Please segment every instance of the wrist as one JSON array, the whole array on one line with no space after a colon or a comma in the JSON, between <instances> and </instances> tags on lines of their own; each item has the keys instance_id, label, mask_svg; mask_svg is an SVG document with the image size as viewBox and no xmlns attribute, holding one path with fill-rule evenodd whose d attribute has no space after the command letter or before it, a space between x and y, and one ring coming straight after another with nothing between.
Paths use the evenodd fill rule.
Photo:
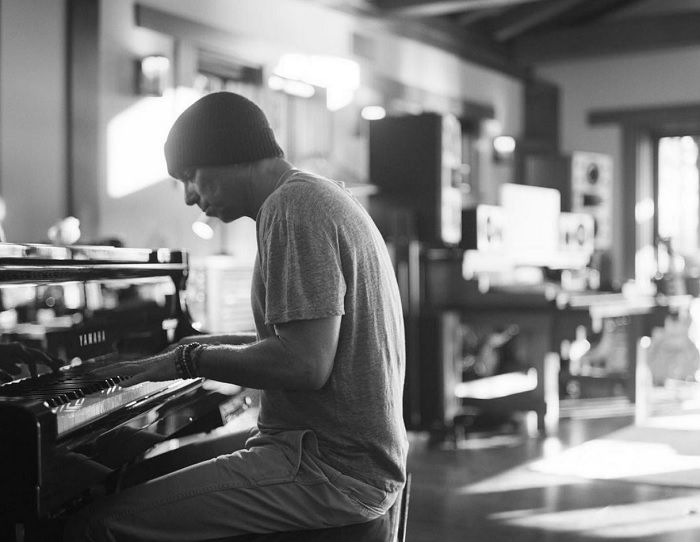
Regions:
<instances>
[{"instance_id":1,"label":"wrist","mask_svg":"<svg viewBox=\"0 0 700 542\"><path fill-rule=\"evenodd\" d=\"M188 379L196 378L200 377L199 364L199 356L204 348L204 346L196 342L190 342L192 343L182 344L175 349L175 367L176 373L179 378Z\"/></svg>"}]
</instances>

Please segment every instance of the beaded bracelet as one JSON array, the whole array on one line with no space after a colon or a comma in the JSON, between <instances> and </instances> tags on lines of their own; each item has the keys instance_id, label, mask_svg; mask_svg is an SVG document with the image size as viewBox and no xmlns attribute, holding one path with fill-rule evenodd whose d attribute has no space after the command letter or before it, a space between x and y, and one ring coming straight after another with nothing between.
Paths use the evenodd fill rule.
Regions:
<instances>
[{"instance_id":1,"label":"beaded bracelet","mask_svg":"<svg viewBox=\"0 0 700 542\"><path fill-rule=\"evenodd\" d=\"M201 350L201 344L194 342L178 346L175 361L175 366L178 377L185 379L197 378L199 375L199 364L198 355Z\"/></svg>"},{"instance_id":2,"label":"beaded bracelet","mask_svg":"<svg viewBox=\"0 0 700 542\"><path fill-rule=\"evenodd\" d=\"M189 366L191 374L195 377L200 377L200 355L205 348L205 346L198 343L193 343L197 346L189 351Z\"/></svg>"},{"instance_id":3,"label":"beaded bracelet","mask_svg":"<svg viewBox=\"0 0 700 542\"><path fill-rule=\"evenodd\" d=\"M175 356L175 365L176 373L179 378L188 378L186 368L184 365L183 352L186 345L181 345L176 349Z\"/></svg>"}]
</instances>

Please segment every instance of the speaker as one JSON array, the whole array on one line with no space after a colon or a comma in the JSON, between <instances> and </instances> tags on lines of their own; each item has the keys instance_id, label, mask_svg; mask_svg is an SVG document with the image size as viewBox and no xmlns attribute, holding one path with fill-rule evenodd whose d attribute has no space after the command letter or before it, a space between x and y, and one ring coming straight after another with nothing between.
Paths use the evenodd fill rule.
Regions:
<instances>
[{"instance_id":1,"label":"speaker","mask_svg":"<svg viewBox=\"0 0 700 542\"><path fill-rule=\"evenodd\" d=\"M461 213L462 209L461 182L461 127L457 118L452 115L439 115L432 112L418 115L389 116L369 122L369 165L370 181L379 188L379 197L411 210L416 218L416 233L419 240L456 247L461 237Z\"/></svg>"},{"instance_id":2,"label":"speaker","mask_svg":"<svg viewBox=\"0 0 700 542\"><path fill-rule=\"evenodd\" d=\"M493 205L480 204L475 207L462 210L462 238L459 246L464 249L497 251L503 248L505 217L503 208Z\"/></svg>"},{"instance_id":3,"label":"speaker","mask_svg":"<svg viewBox=\"0 0 700 542\"><path fill-rule=\"evenodd\" d=\"M587 213L561 212L559 218L559 249L566 252L576 251L592 254L594 250L595 236L595 225L593 217Z\"/></svg>"},{"instance_id":4,"label":"speaker","mask_svg":"<svg viewBox=\"0 0 700 542\"><path fill-rule=\"evenodd\" d=\"M609 248L612 244L612 200L613 164L612 157L607 154L577 151L571 154L571 185L572 201L571 210L575 212L583 212L593 216L595 223L595 246L602 249Z\"/></svg>"}]
</instances>

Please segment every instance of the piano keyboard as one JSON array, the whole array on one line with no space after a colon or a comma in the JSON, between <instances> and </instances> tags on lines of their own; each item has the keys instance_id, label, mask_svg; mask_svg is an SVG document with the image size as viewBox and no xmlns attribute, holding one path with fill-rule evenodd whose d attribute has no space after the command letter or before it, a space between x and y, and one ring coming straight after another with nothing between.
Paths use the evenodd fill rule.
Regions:
<instances>
[{"instance_id":1,"label":"piano keyboard","mask_svg":"<svg viewBox=\"0 0 700 542\"><path fill-rule=\"evenodd\" d=\"M57 423L57 433L59 437L119 409L129 408L132 403L151 399L164 392L169 392L181 387L186 386L194 380L171 380L156 382L143 382L130 387L123 387L117 384L101 391L76 399L52 409L56 415Z\"/></svg>"},{"instance_id":2,"label":"piano keyboard","mask_svg":"<svg viewBox=\"0 0 700 542\"><path fill-rule=\"evenodd\" d=\"M190 384L193 380L174 380L155 382L143 382L130 387L123 387L118 383L126 381L128 377L115 376L103 379L97 379L86 374L65 373L60 375L43 375L37 378L24 380L0 387L0 396L22 397L26 399L41 400L57 417L57 433L59 437L119 409L127 408L133 403L147 400L165 392L169 392Z\"/></svg>"}]
</instances>

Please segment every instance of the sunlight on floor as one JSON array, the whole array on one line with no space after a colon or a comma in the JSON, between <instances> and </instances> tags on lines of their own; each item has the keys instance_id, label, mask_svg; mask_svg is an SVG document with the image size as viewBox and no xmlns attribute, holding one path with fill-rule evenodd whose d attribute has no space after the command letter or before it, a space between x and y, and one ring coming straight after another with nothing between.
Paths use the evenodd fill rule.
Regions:
<instances>
[{"instance_id":1,"label":"sunlight on floor","mask_svg":"<svg viewBox=\"0 0 700 542\"><path fill-rule=\"evenodd\" d=\"M626 538L631 539L700 528L700 492L697 496L676 498L629 504L555 512L543 512L537 509L529 509L492 514L490 519L513 526L561 532L567 532L602 538Z\"/></svg>"},{"instance_id":2,"label":"sunlight on floor","mask_svg":"<svg viewBox=\"0 0 700 542\"><path fill-rule=\"evenodd\" d=\"M589 481L578 476L569 475L550 474L532 471L525 466L520 466L503 473L475 483L467 485L456 490L455 493L459 495L467 495L508 492L530 489L546 488L557 486L577 484L584 484Z\"/></svg>"},{"instance_id":3,"label":"sunlight on floor","mask_svg":"<svg viewBox=\"0 0 700 542\"><path fill-rule=\"evenodd\" d=\"M654 474L694 470L700 469L700 456L681 455L670 445L660 443L638 442L601 439L588 442L568 450L556 456L531 463L531 469L551 474L574 475L586 478L609 479L629 478Z\"/></svg>"}]
</instances>

